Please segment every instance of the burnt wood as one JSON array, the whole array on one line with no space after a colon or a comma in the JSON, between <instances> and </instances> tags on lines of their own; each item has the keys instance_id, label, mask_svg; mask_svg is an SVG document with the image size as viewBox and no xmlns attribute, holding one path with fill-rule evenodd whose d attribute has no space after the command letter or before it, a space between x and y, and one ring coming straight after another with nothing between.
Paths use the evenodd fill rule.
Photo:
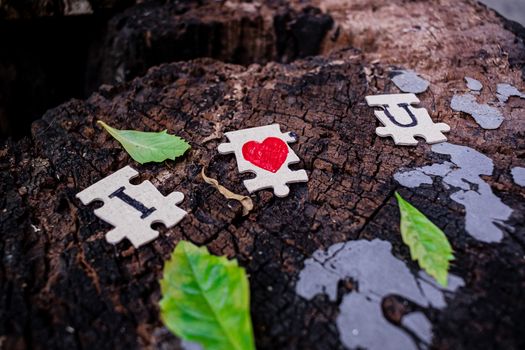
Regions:
<instances>
[{"instance_id":1,"label":"burnt wood","mask_svg":"<svg viewBox=\"0 0 525 350\"><path fill-rule=\"evenodd\" d=\"M524 43L495 14L471 1L381 1L367 2L307 2L333 20L316 50L319 55L282 63L270 55L267 63L238 65L207 58L163 64L150 69L143 77L113 85L103 85L87 100L73 100L52 109L32 125L31 135L18 141L7 140L0 145L0 345L7 349L91 349L180 348L179 340L168 332L159 319L159 281L164 263L181 238L206 246L214 253L236 258L249 272L253 321L258 349L343 349L335 323L339 305L322 296L308 302L294 292L299 271L315 250L348 240L381 238L392 243L394 255L415 271L419 270L400 238L398 209L393 194L397 190L446 232L457 257L450 271L464 279L466 285L447 298L448 306L442 310L426 310L434 331L433 349L521 349L525 347L525 251L525 190L514 182L509 171L516 166L524 166L525 101L514 97L501 107L506 119L498 130L482 130L469 116L451 111L451 95L466 91L463 78L470 75L485 84L479 101L493 101L496 83L509 82L523 91ZM494 160L494 174L484 178L513 213L503 229L506 237L499 243L485 244L465 233L465 209L450 199L448 190L438 183L407 190L392 178L401 168L412 168L447 160L422 142L416 147L396 147L391 139L375 136L376 119L363 98L369 94L398 92L389 79L389 71L399 68L413 69L432 82L428 91L418 96L435 121L450 124L449 142L474 148ZM159 239L137 250L126 241L112 247L103 237L110 227L93 214L93 206L82 206L75 194L125 165L132 165L164 194L179 190L187 196L179 206L190 214L169 231L161 226ZM237 201L227 201L198 175L204 165L208 174L236 193L246 194L233 156L219 156L216 146L226 138L203 141L216 130L223 132L279 122L283 131L295 131L299 141L292 145L311 181L292 185L289 197L277 198L266 189L251 195L256 208L246 217ZM139 165L95 122L100 119L117 128L156 131L167 129L191 142L192 149L180 159L159 164ZM395 297L385 301L385 317L395 324L411 307ZM248 42L266 43L254 30ZM232 15L217 12L217 21L226 22ZM341 284L340 296L352 286ZM300 39L303 47L309 39L308 34Z\"/></svg>"}]
</instances>

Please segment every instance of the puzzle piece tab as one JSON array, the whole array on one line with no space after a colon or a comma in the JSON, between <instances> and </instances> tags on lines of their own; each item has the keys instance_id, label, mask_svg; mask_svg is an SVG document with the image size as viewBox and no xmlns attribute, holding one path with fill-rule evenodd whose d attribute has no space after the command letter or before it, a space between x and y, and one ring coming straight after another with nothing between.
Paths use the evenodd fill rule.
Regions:
<instances>
[{"instance_id":1,"label":"puzzle piece tab","mask_svg":"<svg viewBox=\"0 0 525 350\"><path fill-rule=\"evenodd\" d=\"M448 141L446 136L442 133L450 131L450 125L443 123L434 123L431 118L426 109L413 107L412 104L417 104L420 102L415 94L392 94L388 95L383 95L367 96L366 100L369 106L374 107L379 107L383 108L374 112L375 115L384 126L376 128L376 134L381 137L392 136L396 145L417 145L418 141L413 137L418 136L423 138L430 144Z\"/></svg>"},{"instance_id":2,"label":"puzzle piece tab","mask_svg":"<svg viewBox=\"0 0 525 350\"><path fill-rule=\"evenodd\" d=\"M126 166L89 187L76 195L85 205L95 201L103 201L104 205L94 211L95 215L115 227L106 234L106 239L109 243L116 244L126 237L137 248L157 238L159 233L150 227L154 223L161 223L170 228L177 224L187 213L175 205L182 202L184 195L180 192L174 192L165 197L160 193L150 181L145 181L138 185L131 184L129 180L137 176L138 172L129 166Z\"/></svg>"},{"instance_id":3,"label":"puzzle piece tab","mask_svg":"<svg viewBox=\"0 0 525 350\"><path fill-rule=\"evenodd\" d=\"M292 171L288 167L289 164L297 163L301 160L288 145L288 143L295 142L296 138L290 133L281 133L279 123L265 126L252 128L224 133L230 142L220 144L218 148L219 153L224 154L234 153L237 160L239 173L250 172L257 174L255 178L244 181L244 185L250 193L260 189L273 188L275 195L279 197L286 197L289 193L289 188L287 184L292 183L309 181L305 170Z\"/></svg>"}]
</instances>

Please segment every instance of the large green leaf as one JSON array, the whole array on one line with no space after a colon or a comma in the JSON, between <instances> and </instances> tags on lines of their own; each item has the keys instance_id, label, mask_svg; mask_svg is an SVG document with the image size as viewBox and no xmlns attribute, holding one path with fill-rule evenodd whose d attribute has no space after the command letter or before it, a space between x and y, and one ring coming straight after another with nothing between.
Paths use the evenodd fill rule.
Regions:
<instances>
[{"instance_id":1,"label":"large green leaf","mask_svg":"<svg viewBox=\"0 0 525 350\"><path fill-rule=\"evenodd\" d=\"M102 121L97 121L101 126L119 142L134 160L141 164L149 162L161 162L167 159L174 159L184 154L190 147L188 143L182 138L172 135L167 134L166 130L159 132L146 132L131 130L119 130L111 127Z\"/></svg>"},{"instance_id":2,"label":"large green leaf","mask_svg":"<svg viewBox=\"0 0 525 350\"><path fill-rule=\"evenodd\" d=\"M237 261L211 255L205 247L199 248L189 242L181 241L164 267L164 276L160 283L162 295L160 303L161 316L166 326L175 334L185 340L201 344L207 350L251 350L255 349L250 315L249 288L247 277L244 269L238 266Z\"/></svg>"},{"instance_id":3,"label":"large green leaf","mask_svg":"<svg viewBox=\"0 0 525 350\"><path fill-rule=\"evenodd\" d=\"M409 246L412 259L417 260L421 268L436 279L441 286L446 286L449 266L449 262L454 259L452 248L445 234L423 214L417 209L404 199L396 192L395 194L399 205L401 216L401 220L400 229L404 243Z\"/></svg>"}]
</instances>

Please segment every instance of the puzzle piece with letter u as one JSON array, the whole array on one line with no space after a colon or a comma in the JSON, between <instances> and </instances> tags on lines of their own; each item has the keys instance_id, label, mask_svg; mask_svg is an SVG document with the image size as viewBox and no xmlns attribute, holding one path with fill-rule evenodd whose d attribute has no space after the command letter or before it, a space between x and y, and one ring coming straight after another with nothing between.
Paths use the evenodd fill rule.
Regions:
<instances>
[{"instance_id":1,"label":"puzzle piece with letter u","mask_svg":"<svg viewBox=\"0 0 525 350\"><path fill-rule=\"evenodd\" d=\"M137 176L138 172L130 166L126 166L75 195L86 205L94 201L101 201L105 204L94 211L95 215L115 227L106 234L106 239L109 243L116 244L126 237L137 248L157 238L159 233L150 227L154 223L161 223L170 228L177 224L187 213L175 205L182 202L184 195L180 192L173 192L166 197L162 195L150 181L145 181L138 185L131 184L129 180Z\"/></svg>"},{"instance_id":2,"label":"puzzle piece with letter u","mask_svg":"<svg viewBox=\"0 0 525 350\"><path fill-rule=\"evenodd\" d=\"M420 103L420 101L415 94L398 94L367 96L366 100L369 106L374 107L378 107L382 108L373 112L384 126L376 128L376 134L381 137L392 136L396 145L417 145L418 143L414 136L422 137L430 144L448 141L446 136L442 133L450 131L450 125L443 123L434 123L425 108L416 108L411 105Z\"/></svg>"},{"instance_id":3,"label":"puzzle piece with letter u","mask_svg":"<svg viewBox=\"0 0 525 350\"><path fill-rule=\"evenodd\" d=\"M248 191L251 193L260 189L272 188L276 196L281 197L286 197L289 193L288 183L305 182L309 180L305 170L301 170L293 171L288 168L288 164L298 163L300 160L293 150L289 147L288 143L295 142L296 138L290 133L282 133L279 124L274 124L265 126L252 128L224 133L230 142L220 144L218 148L219 153L224 154L234 153L238 164L238 169L240 173L249 172L256 173L256 178L245 180L244 184Z\"/></svg>"}]
</instances>

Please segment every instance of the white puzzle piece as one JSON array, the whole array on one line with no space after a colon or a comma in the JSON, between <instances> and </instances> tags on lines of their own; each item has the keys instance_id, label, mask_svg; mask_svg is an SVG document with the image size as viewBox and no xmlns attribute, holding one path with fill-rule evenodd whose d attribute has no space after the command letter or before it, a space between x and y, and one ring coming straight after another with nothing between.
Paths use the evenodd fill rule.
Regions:
<instances>
[{"instance_id":1,"label":"white puzzle piece","mask_svg":"<svg viewBox=\"0 0 525 350\"><path fill-rule=\"evenodd\" d=\"M374 110L375 115L384 126L376 128L376 134L381 137L392 137L396 145L417 145L418 143L414 136L422 137L430 144L438 143L447 141L446 136L442 133L450 131L450 125L443 123L434 123L425 108L416 108L411 105L420 103L420 101L415 94L410 93L408 94L394 94L367 96L366 98L367 104L371 107L380 107L382 110Z\"/></svg>"},{"instance_id":2,"label":"white puzzle piece","mask_svg":"<svg viewBox=\"0 0 525 350\"><path fill-rule=\"evenodd\" d=\"M161 223L170 228L177 224L187 213L175 205L182 202L184 195L180 192L174 192L164 197L149 180L137 185L130 184L129 180L137 176L138 172L130 166L126 166L89 187L76 195L85 205L95 201L103 201L104 205L94 211L95 215L115 227L106 234L106 239L109 243L116 244L126 237L137 248L157 238L159 233L150 227L154 223Z\"/></svg>"},{"instance_id":3,"label":"white puzzle piece","mask_svg":"<svg viewBox=\"0 0 525 350\"><path fill-rule=\"evenodd\" d=\"M289 133L281 133L279 123L265 126L252 128L224 133L230 142L220 144L218 148L219 153L224 154L234 153L237 159L238 169L240 173L249 172L256 173L256 178L245 180L244 185L250 193L261 189L272 188L276 196L281 197L286 197L289 193L289 188L287 184L292 183L309 181L305 170L292 171L288 167L289 164L297 163L301 160L287 144L297 140Z\"/></svg>"}]
</instances>

